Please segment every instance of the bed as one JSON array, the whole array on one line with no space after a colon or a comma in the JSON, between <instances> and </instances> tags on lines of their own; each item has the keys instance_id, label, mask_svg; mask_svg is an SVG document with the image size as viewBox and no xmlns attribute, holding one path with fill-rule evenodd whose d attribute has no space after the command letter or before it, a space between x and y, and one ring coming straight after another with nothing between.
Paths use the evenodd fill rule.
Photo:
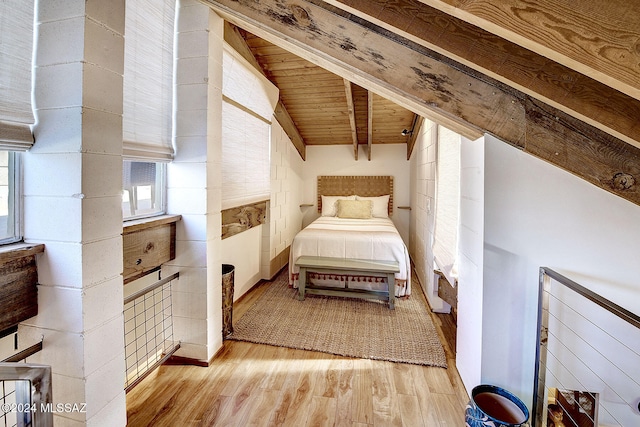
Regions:
<instances>
[{"instance_id":1,"label":"bed","mask_svg":"<svg viewBox=\"0 0 640 427\"><path fill-rule=\"evenodd\" d=\"M324 260L335 260L335 265L343 265L345 261L372 261L397 265L397 271L393 276L392 292L395 297L405 297L411 294L411 283L410 264L408 251L397 229L389 216L393 210L393 176L319 176L318 181L318 209L320 216L297 234L293 240L289 256L289 284L295 288L299 288L300 270L296 260L303 259L308 260L312 257ZM312 268L306 268L306 289L319 289L316 294L336 295L335 292L321 290L338 289L342 291L337 295L348 295L343 292L352 292L353 296L362 296L367 297L367 293L378 293L388 289L389 276L385 274L371 274L361 271L331 271L330 267L314 272Z\"/></svg>"}]
</instances>

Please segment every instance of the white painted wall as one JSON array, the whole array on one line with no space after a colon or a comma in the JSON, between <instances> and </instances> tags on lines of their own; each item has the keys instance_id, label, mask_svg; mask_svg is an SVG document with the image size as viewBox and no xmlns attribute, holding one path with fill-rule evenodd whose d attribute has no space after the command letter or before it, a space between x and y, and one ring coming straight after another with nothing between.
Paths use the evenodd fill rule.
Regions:
<instances>
[{"instance_id":1,"label":"white painted wall","mask_svg":"<svg viewBox=\"0 0 640 427\"><path fill-rule=\"evenodd\" d=\"M460 221L458 254L459 258L458 301L457 312L456 365L467 390L470 394L473 387L481 383L481 356L483 341L482 327L483 305L484 237L484 164L485 148L484 137L474 142L463 138L461 146L460 207Z\"/></svg>"},{"instance_id":2,"label":"white painted wall","mask_svg":"<svg viewBox=\"0 0 640 427\"><path fill-rule=\"evenodd\" d=\"M464 304L476 309L459 318L460 334L476 332L478 323L482 324L481 353L477 353L477 339L465 350L467 337L459 335L458 366L467 387L478 380L506 387L530 404L532 400L536 341L538 270L541 265L552 268L635 313L640 313L639 283L640 269L636 254L640 253L640 227L635 223L640 214L640 207L613 195L545 162L524 153L490 136L486 136L484 148L484 218L483 291L479 294L477 269L481 260L464 260L465 269L471 278L468 288L460 287ZM467 158L470 173L481 170L481 152ZM463 214L477 224L478 207L475 203L466 205ZM480 195L477 188L469 193ZM473 185L473 181L467 180L467 185ZM475 240L470 246L478 247Z\"/></svg>"},{"instance_id":3,"label":"white painted wall","mask_svg":"<svg viewBox=\"0 0 640 427\"><path fill-rule=\"evenodd\" d=\"M367 155L364 147L360 147L358 161L354 160L353 149L352 145L317 146L306 146L306 160L302 171L303 183L303 203L313 204L313 207L304 208L303 215L303 221L304 227L318 217L317 206L317 176L322 175L390 175L394 177L394 209L391 217L407 246L409 241L409 230L410 210L399 210L397 206L410 206L410 163L406 158L406 144L379 144L373 146L371 161L367 160Z\"/></svg>"},{"instance_id":4,"label":"white painted wall","mask_svg":"<svg viewBox=\"0 0 640 427\"><path fill-rule=\"evenodd\" d=\"M222 263L234 265L235 269L234 274L234 302L261 280L261 256L263 228L266 225L261 225L250 229L222 240L221 243Z\"/></svg>"}]
</instances>

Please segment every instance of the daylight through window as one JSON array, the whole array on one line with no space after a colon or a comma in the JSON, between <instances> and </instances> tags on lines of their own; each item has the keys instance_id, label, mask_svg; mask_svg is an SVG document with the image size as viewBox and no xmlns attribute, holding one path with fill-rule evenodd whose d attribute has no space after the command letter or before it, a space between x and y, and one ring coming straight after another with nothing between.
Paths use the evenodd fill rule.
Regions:
<instances>
[{"instance_id":1,"label":"daylight through window","mask_svg":"<svg viewBox=\"0 0 640 427\"><path fill-rule=\"evenodd\" d=\"M164 213L165 209L164 190L165 186L166 164L162 162L128 161L123 161L123 196L122 200L123 218L128 219L146 217Z\"/></svg>"},{"instance_id":2,"label":"daylight through window","mask_svg":"<svg viewBox=\"0 0 640 427\"><path fill-rule=\"evenodd\" d=\"M19 208L17 186L19 181L16 179L17 175L17 162L18 154L13 152L5 151L0 151L0 243L9 243L20 240L19 223Z\"/></svg>"}]
</instances>

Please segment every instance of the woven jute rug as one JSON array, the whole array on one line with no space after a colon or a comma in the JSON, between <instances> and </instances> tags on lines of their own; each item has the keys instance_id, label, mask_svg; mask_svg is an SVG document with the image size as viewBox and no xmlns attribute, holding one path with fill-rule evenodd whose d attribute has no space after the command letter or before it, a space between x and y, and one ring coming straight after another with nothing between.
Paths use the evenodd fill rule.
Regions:
<instances>
[{"instance_id":1,"label":"woven jute rug","mask_svg":"<svg viewBox=\"0 0 640 427\"><path fill-rule=\"evenodd\" d=\"M447 367L445 353L421 292L415 289L410 298L397 300L394 311L383 301L309 295L302 301L297 301L297 289L289 288L286 268L269 286L249 310L234 323L234 332L228 339L300 349L317 351L344 356L443 367Z\"/></svg>"}]
</instances>

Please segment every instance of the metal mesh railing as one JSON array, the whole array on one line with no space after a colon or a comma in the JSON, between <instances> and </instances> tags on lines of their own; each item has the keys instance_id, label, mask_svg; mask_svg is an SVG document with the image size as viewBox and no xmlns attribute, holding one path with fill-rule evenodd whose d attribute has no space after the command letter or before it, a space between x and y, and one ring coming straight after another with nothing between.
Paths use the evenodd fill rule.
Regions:
<instances>
[{"instance_id":1,"label":"metal mesh railing","mask_svg":"<svg viewBox=\"0 0 640 427\"><path fill-rule=\"evenodd\" d=\"M540 274L539 348L535 400L535 426L595 427L640 426L640 318L632 313L552 270L542 268Z\"/></svg>"},{"instance_id":2,"label":"metal mesh railing","mask_svg":"<svg viewBox=\"0 0 640 427\"><path fill-rule=\"evenodd\" d=\"M0 426L7 427L12 427L17 426L17 412L10 409L16 407L17 409L18 400L16 396L16 380L2 380L0 383Z\"/></svg>"},{"instance_id":3,"label":"metal mesh railing","mask_svg":"<svg viewBox=\"0 0 640 427\"><path fill-rule=\"evenodd\" d=\"M27 379L20 379L23 375L26 366L26 358L42 350L42 341L1 361L0 362L0 427L22 427L44 425L45 421L40 417L40 424L34 423L32 415L44 401L34 402L31 390L32 383ZM39 370L42 368L39 364L35 370ZM50 414L45 416L50 418ZM36 394L40 395L40 391Z\"/></svg>"},{"instance_id":4,"label":"metal mesh railing","mask_svg":"<svg viewBox=\"0 0 640 427\"><path fill-rule=\"evenodd\" d=\"M125 362L126 366L125 389L128 391L172 355L179 348L180 344L175 342L173 334L172 302L171 295L171 282L178 277L178 272L149 286L133 294L125 299L124 306Z\"/></svg>"}]
</instances>

